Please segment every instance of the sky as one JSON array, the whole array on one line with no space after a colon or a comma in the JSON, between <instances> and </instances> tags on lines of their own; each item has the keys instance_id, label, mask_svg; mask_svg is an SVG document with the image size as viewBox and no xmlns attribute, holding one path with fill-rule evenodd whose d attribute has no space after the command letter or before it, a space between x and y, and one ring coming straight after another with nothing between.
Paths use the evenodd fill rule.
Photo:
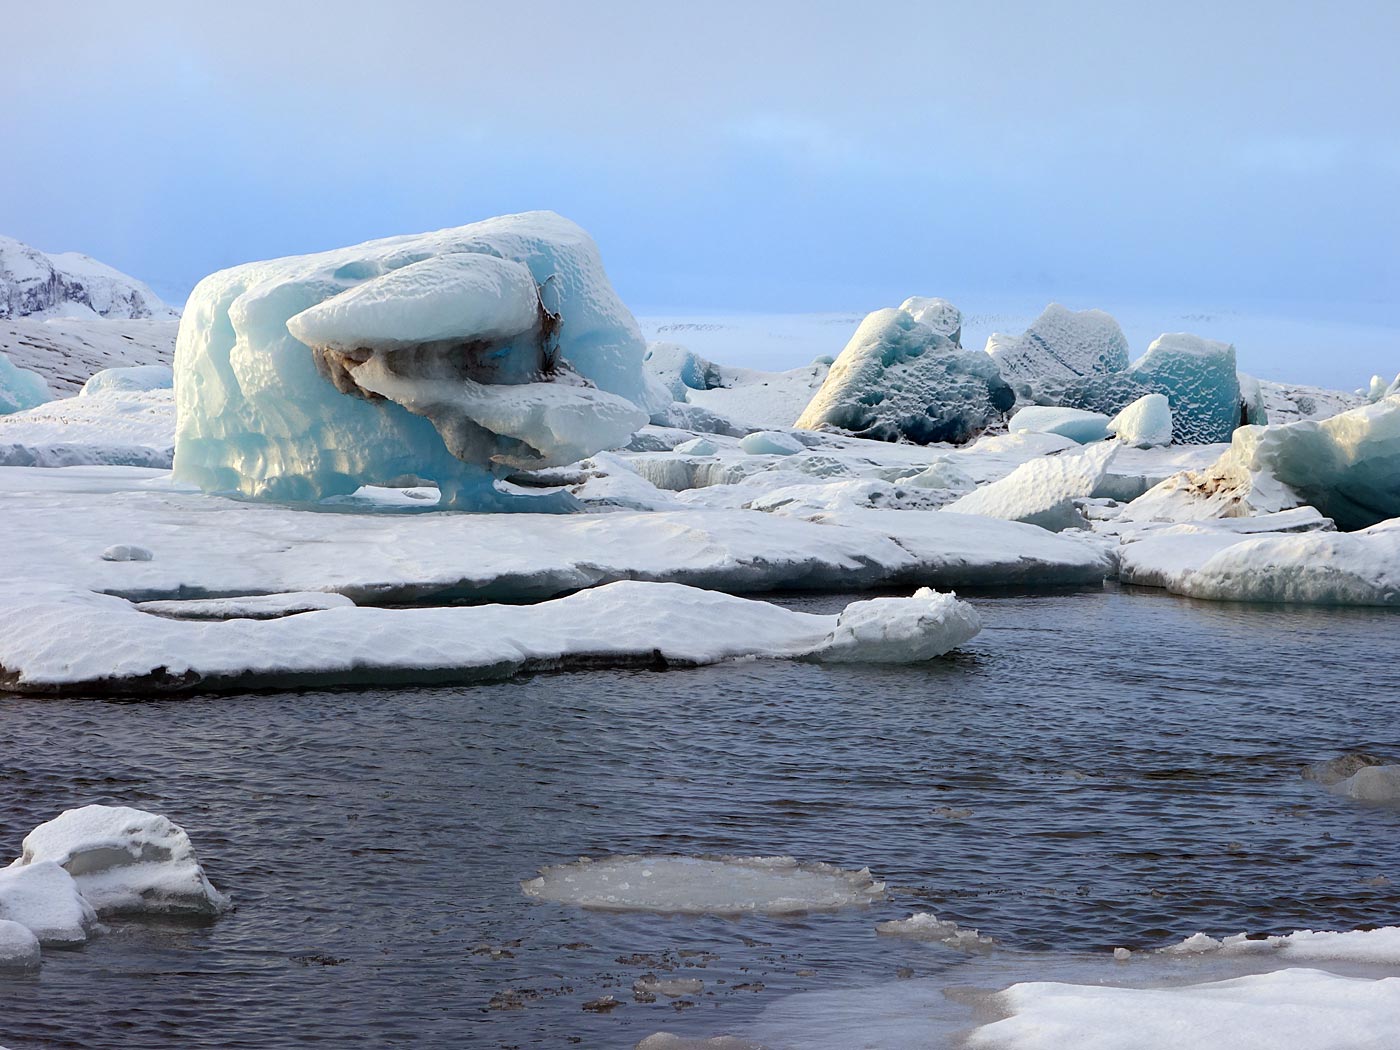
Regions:
<instances>
[{"instance_id":1,"label":"sky","mask_svg":"<svg viewBox=\"0 0 1400 1050\"><path fill-rule=\"evenodd\" d=\"M177 304L203 274L235 263L455 225L510 211L549 207L592 232L621 295L635 310L865 310L919 295L1055 298L1080 306L1154 301L1389 318L1400 301L1400 2L963 3L661 3L298 2L181 3L0 0L8 44L0 72L0 231L50 251L81 250L142 278Z\"/></svg>"}]
</instances>

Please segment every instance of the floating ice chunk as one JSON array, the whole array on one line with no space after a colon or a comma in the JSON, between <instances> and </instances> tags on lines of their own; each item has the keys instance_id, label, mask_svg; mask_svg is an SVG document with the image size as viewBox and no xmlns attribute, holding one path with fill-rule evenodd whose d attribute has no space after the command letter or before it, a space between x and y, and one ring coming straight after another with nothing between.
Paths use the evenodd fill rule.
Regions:
<instances>
[{"instance_id":1,"label":"floating ice chunk","mask_svg":"<svg viewBox=\"0 0 1400 1050\"><path fill-rule=\"evenodd\" d=\"M154 559L154 553L147 548L132 544L117 544L105 548L101 554L101 560L113 562L150 561Z\"/></svg>"},{"instance_id":2,"label":"floating ice chunk","mask_svg":"<svg viewBox=\"0 0 1400 1050\"><path fill-rule=\"evenodd\" d=\"M1381 1050L1392 1045L1400 1012L1400 978L1372 979L1345 977L1317 970L1286 969L1228 980L1164 988L1127 988L1041 982L1016 984L996 997L1011 1016L976 1029L967 1040L968 1047L1007 1050L1118 1050L1129 1044L1136 1050L1179 1050L1184 1047L1228 1047L1232 1050L1333 1050L1341 1048Z\"/></svg>"},{"instance_id":3,"label":"floating ice chunk","mask_svg":"<svg viewBox=\"0 0 1400 1050\"><path fill-rule=\"evenodd\" d=\"M1125 370L1128 366L1129 344L1116 320L1102 310L1071 311L1057 303L1051 303L1019 338L993 333L986 348L1006 379L1032 386L1047 379L1066 379Z\"/></svg>"},{"instance_id":4,"label":"floating ice chunk","mask_svg":"<svg viewBox=\"0 0 1400 1050\"><path fill-rule=\"evenodd\" d=\"M1029 406L1018 411L1012 416L1008 425L1011 432L1029 431L1064 436L1080 444L1087 444L1105 439L1109 433L1109 417L1101 413L1069 408L1045 406Z\"/></svg>"},{"instance_id":5,"label":"floating ice chunk","mask_svg":"<svg viewBox=\"0 0 1400 1050\"><path fill-rule=\"evenodd\" d=\"M733 1036L717 1036L706 1038L696 1038L686 1037L666 1032L658 1032L641 1040L636 1046L635 1050L765 1050L761 1045Z\"/></svg>"},{"instance_id":6,"label":"floating ice chunk","mask_svg":"<svg viewBox=\"0 0 1400 1050\"><path fill-rule=\"evenodd\" d=\"M513 470L563 464L623 443L645 421L658 394L641 367L645 346L635 322L607 283L595 245L579 227L552 213L534 212L416 236L392 238L319 254L245 265L210 276L195 289L182 322L176 357L177 424L175 474L210 491L236 490L249 497L312 501L410 475L436 481L445 504L470 509L572 509L567 493L533 498L495 488L494 481Z\"/></svg>"},{"instance_id":7,"label":"floating ice chunk","mask_svg":"<svg viewBox=\"0 0 1400 1050\"><path fill-rule=\"evenodd\" d=\"M1330 787L1334 793L1358 800L1373 801L1400 801L1400 765L1379 765L1362 768L1346 779ZM1400 945L1400 930L1396 930L1397 945ZM1400 962L1400 950L1395 961Z\"/></svg>"},{"instance_id":8,"label":"floating ice chunk","mask_svg":"<svg viewBox=\"0 0 1400 1050\"><path fill-rule=\"evenodd\" d=\"M1169 445L1172 441L1172 415L1168 398L1159 392L1145 395L1126 407L1108 422L1107 430L1125 444L1133 447L1144 448Z\"/></svg>"},{"instance_id":9,"label":"floating ice chunk","mask_svg":"<svg viewBox=\"0 0 1400 1050\"><path fill-rule=\"evenodd\" d=\"M952 595L921 587L912 598L877 598L850 604L839 615L835 630L807 658L825 662L900 663L920 662L941 656L975 636L982 627L976 609Z\"/></svg>"},{"instance_id":10,"label":"floating ice chunk","mask_svg":"<svg viewBox=\"0 0 1400 1050\"><path fill-rule=\"evenodd\" d=\"M0 919L0 973L9 970L37 968L41 962L41 946L37 937L27 926L12 920Z\"/></svg>"},{"instance_id":11,"label":"floating ice chunk","mask_svg":"<svg viewBox=\"0 0 1400 1050\"><path fill-rule=\"evenodd\" d=\"M993 938L981 935L977 930L959 926L956 922L938 919L933 912L917 912L904 919L887 921L876 924L876 930L878 934L935 942L966 951L985 951L991 949L996 943Z\"/></svg>"},{"instance_id":12,"label":"floating ice chunk","mask_svg":"<svg viewBox=\"0 0 1400 1050\"><path fill-rule=\"evenodd\" d=\"M833 910L865 905L884 898L884 883L874 879L868 869L852 871L821 863L801 862L791 857L694 857L662 854L617 856L543 868L539 877L522 883L522 891L531 898L603 910L693 914L733 915L754 913L774 915Z\"/></svg>"},{"instance_id":13,"label":"floating ice chunk","mask_svg":"<svg viewBox=\"0 0 1400 1050\"><path fill-rule=\"evenodd\" d=\"M788 434L776 431L761 431L746 435L740 441L740 446L743 451L752 455L791 455L804 451L805 447L800 441Z\"/></svg>"},{"instance_id":14,"label":"floating ice chunk","mask_svg":"<svg viewBox=\"0 0 1400 1050\"><path fill-rule=\"evenodd\" d=\"M1173 422L1173 439L1179 443L1204 444L1228 440L1242 421L1241 398L1234 346L1184 333L1162 335L1152 343L1146 354L1131 366L1130 374L1149 389L1166 395L1170 404Z\"/></svg>"},{"instance_id":15,"label":"floating ice chunk","mask_svg":"<svg viewBox=\"0 0 1400 1050\"><path fill-rule=\"evenodd\" d=\"M836 360L822 385L794 425L802 429L837 429L857 436L889 441L907 440L922 444L947 441L962 444L977 436L1014 404L1014 395L986 352L966 351L903 308L878 310L866 317Z\"/></svg>"},{"instance_id":16,"label":"floating ice chunk","mask_svg":"<svg viewBox=\"0 0 1400 1050\"><path fill-rule=\"evenodd\" d=\"M47 383L39 374L14 365L6 353L0 351L0 415L7 414L40 405L53 399Z\"/></svg>"},{"instance_id":17,"label":"floating ice chunk","mask_svg":"<svg viewBox=\"0 0 1400 1050\"><path fill-rule=\"evenodd\" d=\"M1064 453L1032 460L1020 466L1004 478L971 492L943 508L944 512L980 515L1034 524L1053 531L1082 526L1084 521L1074 505L1074 500L1089 497L1101 482L1117 448L1116 443L1101 443L1077 453Z\"/></svg>"},{"instance_id":18,"label":"floating ice chunk","mask_svg":"<svg viewBox=\"0 0 1400 1050\"><path fill-rule=\"evenodd\" d=\"M60 865L49 859L30 864L15 863L0 870L0 918L16 922L28 928L41 944L62 946L84 943L97 918L92 906L82 895L73 877Z\"/></svg>"},{"instance_id":19,"label":"floating ice chunk","mask_svg":"<svg viewBox=\"0 0 1400 1050\"><path fill-rule=\"evenodd\" d=\"M647 974L635 981L633 987L634 992L644 995L678 998L683 996L700 994L704 988L704 980L693 978L674 978L670 979L660 978L653 974Z\"/></svg>"},{"instance_id":20,"label":"floating ice chunk","mask_svg":"<svg viewBox=\"0 0 1400 1050\"><path fill-rule=\"evenodd\" d=\"M172 389L174 381L173 370L169 365L153 364L109 368L96 373L85 382L79 396L90 396L101 393L116 392L141 392L155 390Z\"/></svg>"},{"instance_id":21,"label":"floating ice chunk","mask_svg":"<svg viewBox=\"0 0 1400 1050\"><path fill-rule=\"evenodd\" d=\"M962 316L960 310L952 303L942 298L913 296L906 299L898 309L907 313L916 321L929 327L936 333L945 337L957 345L961 345Z\"/></svg>"},{"instance_id":22,"label":"floating ice chunk","mask_svg":"<svg viewBox=\"0 0 1400 1050\"><path fill-rule=\"evenodd\" d=\"M204 599L158 600L137 603L136 608L143 612L171 618L188 620L271 619L308 612L336 608L353 608L355 603L345 596L335 593L297 591L276 594Z\"/></svg>"},{"instance_id":23,"label":"floating ice chunk","mask_svg":"<svg viewBox=\"0 0 1400 1050\"><path fill-rule=\"evenodd\" d=\"M695 456L715 456L719 450L717 445L712 441L703 437L697 437L676 446L671 450L677 454Z\"/></svg>"},{"instance_id":24,"label":"floating ice chunk","mask_svg":"<svg viewBox=\"0 0 1400 1050\"><path fill-rule=\"evenodd\" d=\"M1310 764L1302 769L1302 777L1329 787L1344 780L1365 767L1382 765L1386 764L1382 759L1366 752L1349 752L1331 759Z\"/></svg>"},{"instance_id":25,"label":"floating ice chunk","mask_svg":"<svg viewBox=\"0 0 1400 1050\"><path fill-rule=\"evenodd\" d=\"M228 909L229 899L209 884L186 832L163 816L128 807L91 805L69 810L31 831L22 842L22 855L8 871L56 864L72 876L82 896L99 914L135 912L179 913L213 915Z\"/></svg>"},{"instance_id":26,"label":"floating ice chunk","mask_svg":"<svg viewBox=\"0 0 1400 1050\"><path fill-rule=\"evenodd\" d=\"M1301 930L1286 935L1261 938L1250 938L1243 934L1216 939L1201 932L1160 950L1163 954L1182 955L1216 954L1232 956L1249 955L1271 955L1293 962L1343 962L1400 965L1400 927L1392 926L1370 930L1330 931Z\"/></svg>"},{"instance_id":27,"label":"floating ice chunk","mask_svg":"<svg viewBox=\"0 0 1400 1050\"><path fill-rule=\"evenodd\" d=\"M1135 500L1125 512L1131 519L1182 521L1261 514L1311 504L1345 530L1363 528L1400 515L1400 398L1390 398L1323 420L1236 429L1229 449L1210 468L1174 475Z\"/></svg>"}]
</instances>

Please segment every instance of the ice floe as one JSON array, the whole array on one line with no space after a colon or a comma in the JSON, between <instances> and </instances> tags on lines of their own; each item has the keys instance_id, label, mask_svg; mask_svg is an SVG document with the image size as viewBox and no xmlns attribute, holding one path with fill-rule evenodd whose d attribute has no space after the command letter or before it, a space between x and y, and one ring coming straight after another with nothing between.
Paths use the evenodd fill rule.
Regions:
<instances>
[{"instance_id":1,"label":"ice floe","mask_svg":"<svg viewBox=\"0 0 1400 1050\"><path fill-rule=\"evenodd\" d=\"M1339 795L1358 800L1391 802L1400 800L1400 764L1366 766L1331 786L1330 790ZM1396 945L1400 948L1400 931L1396 931Z\"/></svg>"},{"instance_id":2,"label":"ice floe","mask_svg":"<svg viewBox=\"0 0 1400 1050\"><path fill-rule=\"evenodd\" d=\"M82 895L74 878L64 867L52 860L39 860L28 864L16 863L0 870L0 918L15 922L29 929L43 946L69 946L84 943L97 920L96 910Z\"/></svg>"},{"instance_id":3,"label":"ice floe","mask_svg":"<svg viewBox=\"0 0 1400 1050\"><path fill-rule=\"evenodd\" d=\"M1270 956L1293 962L1353 962L1400 966L1400 927L1394 926L1367 930L1335 931L1300 930L1286 935L1255 938L1242 934L1216 939L1201 932L1160 950L1165 954L1190 955L1211 953L1226 956Z\"/></svg>"},{"instance_id":4,"label":"ice floe","mask_svg":"<svg viewBox=\"0 0 1400 1050\"><path fill-rule=\"evenodd\" d=\"M923 587L910 598L882 597L850 604L839 614L834 630L805 658L825 662L899 663L919 662L940 656L975 636L982 627L976 609L951 594L942 594Z\"/></svg>"},{"instance_id":5,"label":"ice floe","mask_svg":"<svg viewBox=\"0 0 1400 1050\"><path fill-rule=\"evenodd\" d=\"M618 856L545 867L539 877L521 883L524 894L535 899L601 910L724 915L756 914L777 915L860 907L884 898L884 883L876 880L867 869L847 870L824 863L801 862L791 857L696 857L660 854Z\"/></svg>"},{"instance_id":6,"label":"ice floe","mask_svg":"<svg viewBox=\"0 0 1400 1050\"><path fill-rule=\"evenodd\" d=\"M995 939L982 935L978 930L963 927L950 920L941 920L932 912L917 912L904 919L884 921L876 924L876 932L882 935L902 937L916 940L940 943L950 947L968 951L985 951L995 946Z\"/></svg>"}]
</instances>

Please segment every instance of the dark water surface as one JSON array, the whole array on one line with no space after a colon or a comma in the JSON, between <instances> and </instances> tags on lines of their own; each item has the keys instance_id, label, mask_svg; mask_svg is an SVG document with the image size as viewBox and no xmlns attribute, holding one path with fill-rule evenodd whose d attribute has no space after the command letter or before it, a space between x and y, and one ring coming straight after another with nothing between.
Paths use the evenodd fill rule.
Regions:
<instances>
[{"instance_id":1,"label":"dark water surface","mask_svg":"<svg viewBox=\"0 0 1400 1050\"><path fill-rule=\"evenodd\" d=\"M737 1026L786 993L937 974L958 964L957 952L874 935L873 923L924 908L1034 952L1149 947L1193 933L1270 932L1392 923L1400 919L1400 811L1336 799L1297 775L1303 763L1359 748L1400 758L1400 618L1394 612L1253 607L1188 602L1148 591L975 598L988 626L959 656L924 666L881 668L755 662L684 671L575 672L473 687L223 696L142 702L0 699L0 856L18 855L22 835L67 806L125 803L167 814L189 831L212 879L239 907L211 926L127 920L78 951L48 951L38 976L0 979L0 1041L14 1050L37 1047L628 1047L657 1029L707 1035ZM733 920L593 913L524 899L517 884L550 862L628 852L787 854L873 871L892 885L891 900L866 909L798 918ZM706 981L690 1007L632 1002L633 980L669 970ZM626 1003L606 1015L582 1011L581 1004L611 992ZM825 612L846 599L808 596L788 603Z\"/></svg>"}]
</instances>

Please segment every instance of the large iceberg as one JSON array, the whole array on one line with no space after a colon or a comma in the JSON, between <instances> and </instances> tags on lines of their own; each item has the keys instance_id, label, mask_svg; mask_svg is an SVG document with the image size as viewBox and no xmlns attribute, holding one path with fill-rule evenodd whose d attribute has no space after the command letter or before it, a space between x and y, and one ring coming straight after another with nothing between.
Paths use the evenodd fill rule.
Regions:
<instances>
[{"instance_id":1,"label":"large iceberg","mask_svg":"<svg viewBox=\"0 0 1400 1050\"><path fill-rule=\"evenodd\" d=\"M534 211L427 234L391 238L318 254L249 264L213 274L194 290L182 321L176 355L176 475L205 489L287 501L316 500L408 476L436 481L446 505L471 509L565 509L573 504L567 494L528 498L498 489L494 481L512 471L564 464L624 443L647 419L658 392L641 368L645 347L636 323L611 289L594 243L581 228L553 213Z\"/></svg>"},{"instance_id":2,"label":"large iceberg","mask_svg":"<svg viewBox=\"0 0 1400 1050\"><path fill-rule=\"evenodd\" d=\"M1128 368L1129 343L1121 328L1112 316L1101 310L1072 311L1057 303L1051 303L1019 338L994 332L987 342L987 349L1005 378L1021 387L1031 387L1050 379L1069 380L1091 375L1117 372Z\"/></svg>"},{"instance_id":3,"label":"large iceberg","mask_svg":"<svg viewBox=\"0 0 1400 1050\"><path fill-rule=\"evenodd\" d=\"M1392 397L1323 420L1245 427L1235 430L1230 448L1207 470L1182 473L1167 479L1134 501L1125 514L1139 521L1155 519L1181 521L1269 513L1310 504L1345 529L1360 529L1400 515L1400 397Z\"/></svg>"},{"instance_id":4,"label":"large iceberg","mask_svg":"<svg viewBox=\"0 0 1400 1050\"><path fill-rule=\"evenodd\" d=\"M875 311L866 317L830 369L826 379L795 424L800 429L834 429L862 437L890 441L907 440L922 444L937 442L965 443L978 435L1014 405L1014 394L987 353L966 350L920 317L929 318L946 331L954 323L941 301L912 298L899 308Z\"/></svg>"}]
</instances>

